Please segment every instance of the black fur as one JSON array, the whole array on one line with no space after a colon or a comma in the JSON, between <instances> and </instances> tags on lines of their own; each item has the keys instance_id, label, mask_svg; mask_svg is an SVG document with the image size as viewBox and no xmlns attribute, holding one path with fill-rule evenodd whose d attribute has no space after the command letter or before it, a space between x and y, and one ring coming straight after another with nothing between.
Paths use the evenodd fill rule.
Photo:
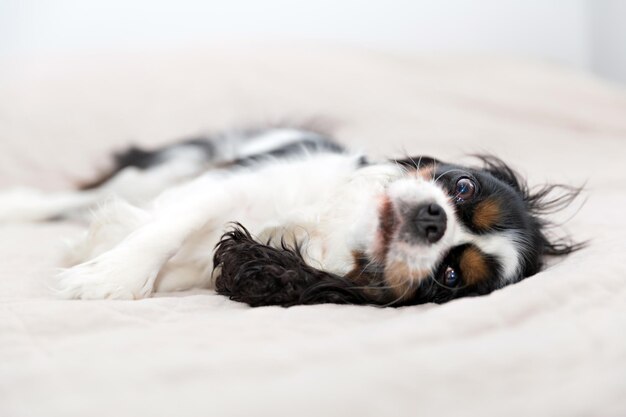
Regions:
<instances>
[{"instance_id":1,"label":"black fur","mask_svg":"<svg viewBox=\"0 0 626 417\"><path fill-rule=\"evenodd\" d=\"M428 156L421 155L419 156L414 156L412 157L408 156L402 159L391 159L391 161L404 167L410 169L420 169L429 166L442 163L438 159Z\"/></svg>"},{"instance_id":2,"label":"black fur","mask_svg":"<svg viewBox=\"0 0 626 417\"><path fill-rule=\"evenodd\" d=\"M217 246L214 258L214 265L219 275L216 280L216 288L218 293L225 295L236 301L244 302L252 306L278 305L287 307L295 305L328 303L345 304L365 304L374 302L363 290L356 288L354 282L339 276L313 268L305 263L298 248L290 248L283 241L279 249L257 242L243 226L237 223L232 230L224 234Z\"/></svg>"},{"instance_id":3,"label":"black fur","mask_svg":"<svg viewBox=\"0 0 626 417\"><path fill-rule=\"evenodd\" d=\"M333 141L325 137L319 136L313 133L310 137L306 137L301 140L274 149L270 151L249 156L249 157L237 159L230 164L232 166L248 166L257 164L264 161L268 161L274 159L281 159L309 153L320 153L324 152L335 153L340 153L345 152L345 148Z\"/></svg>"},{"instance_id":4,"label":"black fur","mask_svg":"<svg viewBox=\"0 0 626 417\"><path fill-rule=\"evenodd\" d=\"M132 166L141 169L146 169L164 162L164 158L167 152L174 148L184 146L192 146L201 150L205 153L207 160L213 156L214 152L213 146L211 142L208 138L194 138L181 141L175 144L151 150L146 150L133 146L124 151L114 154L115 165L117 170Z\"/></svg>"},{"instance_id":5,"label":"black fur","mask_svg":"<svg viewBox=\"0 0 626 417\"><path fill-rule=\"evenodd\" d=\"M531 189L523 179L522 176L500 159L492 155L473 155L483 163L483 169L509 185L519 194L524 203L532 221L533 231L537 236L535 241L539 251L538 256L542 258L546 255L551 256L558 256L567 255L584 248L588 242L576 242L567 236L558 236L550 238L547 233L555 226L544 216L555 213L566 208L578 199L584 187L577 187L561 184L547 184Z\"/></svg>"},{"instance_id":6,"label":"black fur","mask_svg":"<svg viewBox=\"0 0 626 417\"><path fill-rule=\"evenodd\" d=\"M151 150L147 150L134 146L113 155L113 167L95 180L82 185L81 190L94 189L104 184L125 168L134 167L143 171L167 161L169 156L168 151L179 147L192 146L202 151L207 162L217 162L223 167L231 168L242 167L247 167L276 159L282 159L310 153L320 153L324 152L337 153L345 152L345 148L337 143L328 136L313 130L304 130L302 138L297 141L281 146L265 152L233 160L216 160L218 156L215 148L216 140L223 139L220 135L195 138L179 141L169 145ZM245 129L240 132L242 138L254 141L256 137L263 134L268 128L261 129ZM358 162L366 164L365 160Z\"/></svg>"},{"instance_id":7,"label":"black fur","mask_svg":"<svg viewBox=\"0 0 626 417\"><path fill-rule=\"evenodd\" d=\"M214 146L209 138L192 138L152 150L148 150L133 146L123 151L113 154L113 167L108 171L95 180L82 185L79 189L84 190L97 188L112 178L125 168L133 167L144 170L162 163L167 160L167 152L175 148L183 146L193 146L202 151L208 161L212 159L215 153Z\"/></svg>"}]
</instances>

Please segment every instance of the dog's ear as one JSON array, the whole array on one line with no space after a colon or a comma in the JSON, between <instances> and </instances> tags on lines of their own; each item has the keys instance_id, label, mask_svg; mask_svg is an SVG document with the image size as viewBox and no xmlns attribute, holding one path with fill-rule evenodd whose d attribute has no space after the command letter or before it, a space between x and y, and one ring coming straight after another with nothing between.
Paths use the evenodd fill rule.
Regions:
<instances>
[{"instance_id":1,"label":"dog's ear","mask_svg":"<svg viewBox=\"0 0 626 417\"><path fill-rule=\"evenodd\" d=\"M442 162L435 158L429 156L422 155L418 156L408 156L402 159L392 159L391 161L404 167L412 169L419 169L423 168L437 164L441 164Z\"/></svg>"},{"instance_id":2,"label":"dog's ear","mask_svg":"<svg viewBox=\"0 0 626 417\"><path fill-rule=\"evenodd\" d=\"M280 248L275 248L255 240L241 224L236 224L232 230L224 234L216 247L214 258L214 268L219 269L216 284L217 292L233 300L247 303L252 306L278 305L287 307L295 305L328 303L343 304L367 304L372 302L363 291L355 287L354 283L346 278L316 269L306 264L297 247L292 249L283 242Z\"/></svg>"},{"instance_id":3,"label":"dog's ear","mask_svg":"<svg viewBox=\"0 0 626 417\"><path fill-rule=\"evenodd\" d=\"M554 226L546 216L553 214L570 206L581 194L584 188L560 184L548 184L531 189L521 175L502 160L492 155L477 154L473 155L483 163L483 169L515 189L526 204L531 217L531 223L536 232L537 240L532 243L534 249L542 255L563 256L587 247L587 242L577 242L566 236L557 237L552 234L547 235L547 230ZM530 268L528 274L537 273L542 264L538 264Z\"/></svg>"}]
</instances>

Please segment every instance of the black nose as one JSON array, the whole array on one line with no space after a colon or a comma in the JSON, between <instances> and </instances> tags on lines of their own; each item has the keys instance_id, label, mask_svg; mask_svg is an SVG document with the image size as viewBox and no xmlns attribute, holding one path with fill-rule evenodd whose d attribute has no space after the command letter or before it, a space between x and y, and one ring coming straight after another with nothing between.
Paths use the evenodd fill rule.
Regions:
<instances>
[{"instance_id":1,"label":"black nose","mask_svg":"<svg viewBox=\"0 0 626 417\"><path fill-rule=\"evenodd\" d=\"M445 232L447 227L447 216L443 208L438 203L429 203L416 208L414 218L414 230L418 238L426 241L430 243L435 243L441 239Z\"/></svg>"}]
</instances>

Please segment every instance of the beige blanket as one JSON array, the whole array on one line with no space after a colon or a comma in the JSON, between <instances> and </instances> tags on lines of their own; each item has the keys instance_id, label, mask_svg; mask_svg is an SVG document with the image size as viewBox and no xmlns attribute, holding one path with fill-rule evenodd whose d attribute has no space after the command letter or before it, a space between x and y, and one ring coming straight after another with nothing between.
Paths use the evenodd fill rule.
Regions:
<instances>
[{"instance_id":1,"label":"beige blanket","mask_svg":"<svg viewBox=\"0 0 626 417\"><path fill-rule=\"evenodd\" d=\"M427 305L399 309L334 305L252 309L207 291L161 295L141 301L68 301L53 299L45 287L62 253L62 239L78 236L80 225L68 223L0 225L0 417L219 416L626 416L626 215L626 93L587 76L544 64L485 57L415 57L350 50L293 49L240 51L218 49L155 55L122 54L0 62L0 187L26 185L58 190L94 176L107 162L103 155L128 143L156 144L191 134L249 123L321 116L334 123L340 140L379 155L428 154L452 161L474 151L492 151L521 169L534 184L547 180L572 184L587 182L586 204L565 226L578 239L591 239L591 246L529 279L485 297L458 300L441 306Z\"/></svg>"}]
</instances>

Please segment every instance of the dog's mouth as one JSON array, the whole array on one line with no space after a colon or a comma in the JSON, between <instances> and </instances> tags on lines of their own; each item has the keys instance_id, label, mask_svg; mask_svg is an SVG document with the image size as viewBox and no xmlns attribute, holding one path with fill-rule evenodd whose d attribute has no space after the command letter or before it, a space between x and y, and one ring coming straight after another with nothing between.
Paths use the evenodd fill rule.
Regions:
<instances>
[{"instance_id":1,"label":"dog's mouth","mask_svg":"<svg viewBox=\"0 0 626 417\"><path fill-rule=\"evenodd\" d=\"M380 201L378 211L378 224L377 237L373 252L373 258L382 268L385 284L391 297L397 301L402 301L413 297L422 281L431 274L427 263L419 262L420 257L418 254L423 250L427 253L422 244L418 245L410 239L403 239L402 236L406 227L405 215L398 203L393 201L388 195L384 195Z\"/></svg>"}]
</instances>

